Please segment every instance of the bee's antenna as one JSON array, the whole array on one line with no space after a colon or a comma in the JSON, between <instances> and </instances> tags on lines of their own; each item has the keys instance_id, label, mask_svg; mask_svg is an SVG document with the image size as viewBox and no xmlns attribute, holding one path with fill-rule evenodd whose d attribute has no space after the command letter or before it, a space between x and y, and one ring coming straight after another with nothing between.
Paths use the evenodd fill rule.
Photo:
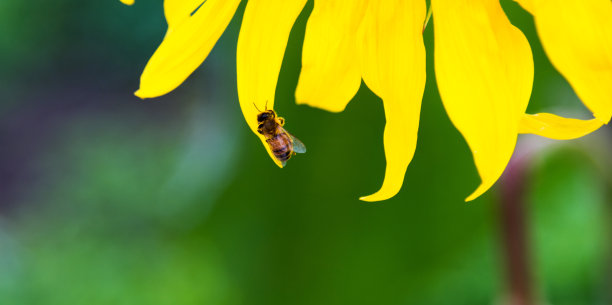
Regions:
<instances>
[{"instance_id":1,"label":"bee's antenna","mask_svg":"<svg viewBox=\"0 0 612 305\"><path fill-rule=\"evenodd\" d=\"M268 99L267 101L266 99L265 110L267 110Z\"/></svg>"},{"instance_id":2,"label":"bee's antenna","mask_svg":"<svg viewBox=\"0 0 612 305\"><path fill-rule=\"evenodd\" d=\"M254 101L253 103L254 107L260 112L262 111L260 110L259 110Z\"/></svg>"}]
</instances>

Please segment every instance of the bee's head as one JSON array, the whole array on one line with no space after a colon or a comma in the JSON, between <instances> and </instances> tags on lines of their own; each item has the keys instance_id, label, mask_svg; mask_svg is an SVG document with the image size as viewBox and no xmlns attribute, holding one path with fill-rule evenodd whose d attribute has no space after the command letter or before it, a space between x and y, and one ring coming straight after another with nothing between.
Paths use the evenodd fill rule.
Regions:
<instances>
[{"instance_id":1,"label":"bee's head","mask_svg":"<svg viewBox=\"0 0 612 305\"><path fill-rule=\"evenodd\" d=\"M261 123L267 120L274 119L276 115L274 111L272 110L267 110L265 111L260 113L257 117L258 122Z\"/></svg>"}]
</instances>

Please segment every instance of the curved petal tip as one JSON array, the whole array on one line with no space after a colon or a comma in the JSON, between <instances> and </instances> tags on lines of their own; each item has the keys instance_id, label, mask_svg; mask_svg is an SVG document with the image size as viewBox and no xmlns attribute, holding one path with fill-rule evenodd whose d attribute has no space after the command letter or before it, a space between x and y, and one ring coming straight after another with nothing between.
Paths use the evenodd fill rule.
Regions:
<instances>
[{"instance_id":1,"label":"curved petal tip","mask_svg":"<svg viewBox=\"0 0 612 305\"><path fill-rule=\"evenodd\" d=\"M389 148L386 148L386 155L388 162L382 186L378 191L370 195L360 197L359 200L368 202L383 201L394 197L400 190L403 184L404 176L406 169L412 158L412 153L414 150L410 148L407 151L397 147L393 147ZM394 154L398 153L401 155L408 151L408 157L398 159Z\"/></svg>"},{"instance_id":2,"label":"curved petal tip","mask_svg":"<svg viewBox=\"0 0 612 305\"><path fill-rule=\"evenodd\" d=\"M120 0L123 4L128 5L132 5L134 4L134 0Z\"/></svg>"},{"instance_id":3,"label":"curved petal tip","mask_svg":"<svg viewBox=\"0 0 612 305\"><path fill-rule=\"evenodd\" d=\"M359 200L367 202L372 202L383 201L388 199L394 196L397 192L393 194L391 194L379 191L373 194L367 196L363 196L359 198Z\"/></svg>"},{"instance_id":4,"label":"curved petal tip","mask_svg":"<svg viewBox=\"0 0 612 305\"><path fill-rule=\"evenodd\" d=\"M470 195L465 199L465 202L469 202L474 200L481 196L483 194L490 189L492 185L483 183Z\"/></svg>"},{"instance_id":5,"label":"curved petal tip","mask_svg":"<svg viewBox=\"0 0 612 305\"><path fill-rule=\"evenodd\" d=\"M148 96L141 90L143 89L140 89L136 91L135 90L134 95L137 97L141 99L144 99L149 98L152 96Z\"/></svg>"}]
</instances>

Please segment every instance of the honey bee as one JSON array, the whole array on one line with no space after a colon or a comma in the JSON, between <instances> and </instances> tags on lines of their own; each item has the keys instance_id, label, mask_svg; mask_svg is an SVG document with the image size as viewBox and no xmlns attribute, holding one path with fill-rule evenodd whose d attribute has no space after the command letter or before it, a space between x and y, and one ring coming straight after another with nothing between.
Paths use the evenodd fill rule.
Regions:
<instances>
[{"instance_id":1,"label":"honey bee","mask_svg":"<svg viewBox=\"0 0 612 305\"><path fill-rule=\"evenodd\" d=\"M265 110L257 115L258 126L257 131L265 137L270 149L277 160L280 161L283 167L285 166L287 160L297 153L306 153L306 148L301 141L286 131L283 127L285 122L283 118L278 116L274 110Z\"/></svg>"}]
</instances>

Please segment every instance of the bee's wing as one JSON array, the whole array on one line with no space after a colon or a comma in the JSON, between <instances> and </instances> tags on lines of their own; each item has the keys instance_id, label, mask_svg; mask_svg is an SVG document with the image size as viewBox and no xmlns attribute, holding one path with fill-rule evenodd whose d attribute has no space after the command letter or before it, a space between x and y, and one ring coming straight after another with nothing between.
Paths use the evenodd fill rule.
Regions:
<instances>
[{"instance_id":1,"label":"bee's wing","mask_svg":"<svg viewBox=\"0 0 612 305\"><path fill-rule=\"evenodd\" d=\"M306 148L304 144L301 141L291 134L287 132L287 134L291 137L293 144L293 151L297 153L306 153Z\"/></svg>"}]
</instances>

